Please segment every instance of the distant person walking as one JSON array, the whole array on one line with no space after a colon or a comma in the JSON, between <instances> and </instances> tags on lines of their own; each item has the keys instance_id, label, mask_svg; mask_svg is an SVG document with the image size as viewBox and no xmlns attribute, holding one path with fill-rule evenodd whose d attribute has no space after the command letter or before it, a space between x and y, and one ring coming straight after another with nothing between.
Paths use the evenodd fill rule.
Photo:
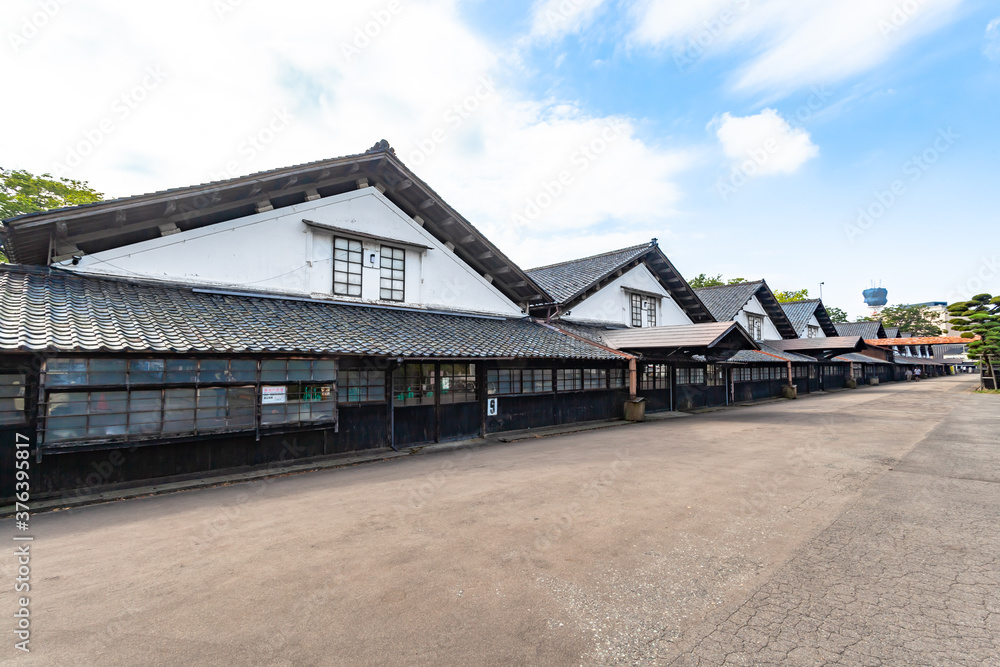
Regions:
<instances>
[{"instance_id":1,"label":"distant person walking","mask_svg":"<svg viewBox=\"0 0 1000 667\"><path fill-rule=\"evenodd\" d=\"M905 373L905 377L908 382L913 380L913 372L911 369L907 369Z\"/></svg>"},{"instance_id":2,"label":"distant person walking","mask_svg":"<svg viewBox=\"0 0 1000 667\"><path fill-rule=\"evenodd\" d=\"M915 380L919 381L921 377L922 369L918 367L914 370L914 374Z\"/></svg>"}]
</instances>

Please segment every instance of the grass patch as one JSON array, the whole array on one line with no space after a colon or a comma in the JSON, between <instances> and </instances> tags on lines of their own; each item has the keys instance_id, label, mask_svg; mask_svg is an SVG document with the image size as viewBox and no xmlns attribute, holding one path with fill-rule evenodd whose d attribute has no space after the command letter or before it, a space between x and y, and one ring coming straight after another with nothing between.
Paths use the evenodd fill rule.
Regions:
<instances>
[{"instance_id":1,"label":"grass patch","mask_svg":"<svg viewBox=\"0 0 1000 667\"><path fill-rule=\"evenodd\" d=\"M987 394L1000 394L1000 390L992 389L978 389L974 392L976 393Z\"/></svg>"}]
</instances>

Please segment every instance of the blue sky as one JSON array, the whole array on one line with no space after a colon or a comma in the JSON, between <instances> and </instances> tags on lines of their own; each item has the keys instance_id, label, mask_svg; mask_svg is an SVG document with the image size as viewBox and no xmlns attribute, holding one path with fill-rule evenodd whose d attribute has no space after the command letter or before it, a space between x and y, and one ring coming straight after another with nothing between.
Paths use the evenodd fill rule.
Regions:
<instances>
[{"instance_id":1,"label":"blue sky","mask_svg":"<svg viewBox=\"0 0 1000 667\"><path fill-rule=\"evenodd\" d=\"M1 108L0 165L83 178L105 193L122 196L362 151L384 136L404 161L524 267L544 264L646 241L654 236L681 271L767 279L774 289L823 288L826 302L862 315L861 290L875 280L888 288L891 303L958 299L968 291L1000 292L996 162L1000 152L996 126L1000 97L1000 5L966 0L705 0L696 4L664 0L545 0L522 2L380 0L346 4L291 0L279 10L259 0L182 0L160 8L104 0L81 3L16 0L5 4L0 30L9 90L24 91L24 101Z\"/></svg>"}]
</instances>

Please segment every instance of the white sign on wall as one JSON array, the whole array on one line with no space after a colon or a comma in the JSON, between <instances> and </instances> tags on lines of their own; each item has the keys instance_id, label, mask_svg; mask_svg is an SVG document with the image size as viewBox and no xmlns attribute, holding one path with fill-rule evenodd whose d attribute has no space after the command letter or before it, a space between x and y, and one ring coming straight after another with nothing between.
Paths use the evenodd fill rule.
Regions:
<instances>
[{"instance_id":1,"label":"white sign on wall","mask_svg":"<svg viewBox=\"0 0 1000 667\"><path fill-rule=\"evenodd\" d=\"M487 402L487 416L497 416L498 412L498 398L490 398Z\"/></svg>"},{"instance_id":2,"label":"white sign on wall","mask_svg":"<svg viewBox=\"0 0 1000 667\"><path fill-rule=\"evenodd\" d=\"M261 403L265 405L268 404L281 404L286 403L287 389L285 386L262 386L262 398Z\"/></svg>"}]
</instances>

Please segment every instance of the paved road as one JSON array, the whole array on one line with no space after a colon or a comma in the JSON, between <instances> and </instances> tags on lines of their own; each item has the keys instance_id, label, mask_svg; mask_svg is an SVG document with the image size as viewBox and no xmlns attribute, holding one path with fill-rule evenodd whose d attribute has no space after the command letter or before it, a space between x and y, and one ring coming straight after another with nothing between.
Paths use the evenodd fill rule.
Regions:
<instances>
[{"instance_id":1,"label":"paved road","mask_svg":"<svg viewBox=\"0 0 1000 667\"><path fill-rule=\"evenodd\" d=\"M996 396L972 395L966 377L867 388L638 425L115 503L33 517L32 654L16 656L10 632L0 655L5 664L113 665L244 664L305 665L719 664L1000 665L1000 440L1000 404ZM0 609L13 610L11 587L1 586ZM5 580L14 581L13 558L0 563ZM11 521L2 521L0 535L12 534Z\"/></svg>"}]
</instances>

